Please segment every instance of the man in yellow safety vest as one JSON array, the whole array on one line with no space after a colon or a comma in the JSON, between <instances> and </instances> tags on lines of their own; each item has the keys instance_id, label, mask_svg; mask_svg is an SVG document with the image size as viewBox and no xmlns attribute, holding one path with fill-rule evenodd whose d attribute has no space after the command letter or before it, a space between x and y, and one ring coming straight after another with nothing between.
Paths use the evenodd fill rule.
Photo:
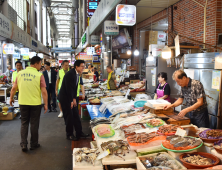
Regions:
<instances>
[{"instance_id":1,"label":"man in yellow safety vest","mask_svg":"<svg viewBox=\"0 0 222 170\"><path fill-rule=\"evenodd\" d=\"M62 85L63 79L65 75L69 70L69 61L67 60L63 60L62 65L62 69L60 69L58 74L57 74L56 89L56 96L58 96L60 89ZM63 114L60 102L59 101L58 99L58 101L59 103L58 103L60 111L60 114L57 116L61 118L62 116L63 118Z\"/></svg>"},{"instance_id":2,"label":"man in yellow safety vest","mask_svg":"<svg viewBox=\"0 0 222 170\"><path fill-rule=\"evenodd\" d=\"M29 123L30 121L31 127L31 137L30 146L31 144L30 150L32 150L36 149L40 147L40 144L38 142L38 133L39 125L41 110L42 106L40 105L42 104L41 99L41 92L43 97L44 102L44 106L45 114L48 109L48 103L46 85L44 77L39 71L41 67L41 58L37 56L36 56L30 59L31 66L26 68L26 69L19 72L12 88L10 98L10 106L14 102L13 98L18 88L19 90L19 98L18 100L21 113L21 142L20 144L22 148L22 151L27 151L27 146L28 142L27 139L28 135Z\"/></svg>"},{"instance_id":3,"label":"man in yellow safety vest","mask_svg":"<svg viewBox=\"0 0 222 170\"><path fill-rule=\"evenodd\" d=\"M19 72L22 70L22 65L21 61L18 61L15 63L16 71L13 72L12 77L12 83L13 85L15 81L18 73ZM17 97L18 99L18 92L16 92Z\"/></svg>"}]
</instances>

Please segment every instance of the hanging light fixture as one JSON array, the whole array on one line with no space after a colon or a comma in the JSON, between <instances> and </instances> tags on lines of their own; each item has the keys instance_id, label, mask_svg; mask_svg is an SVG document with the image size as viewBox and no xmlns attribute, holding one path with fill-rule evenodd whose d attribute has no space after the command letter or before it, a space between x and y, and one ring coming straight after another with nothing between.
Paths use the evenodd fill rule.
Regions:
<instances>
[{"instance_id":1,"label":"hanging light fixture","mask_svg":"<svg viewBox=\"0 0 222 170\"><path fill-rule=\"evenodd\" d=\"M154 61L154 55L153 57L152 52L150 52L150 55L148 57L148 61Z\"/></svg>"},{"instance_id":2,"label":"hanging light fixture","mask_svg":"<svg viewBox=\"0 0 222 170\"><path fill-rule=\"evenodd\" d=\"M167 46L165 46L162 50L162 58L167 59L171 58L171 49Z\"/></svg>"},{"instance_id":3,"label":"hanging light fixture","mask_svg":"<svg viewBox=\"0 0 222 170\"><path fill-rule=\"evenodd\" d=\"M132 54L131 47L129 47L127 51L127 55L131 55Z\"/></svg>"},{"instance_id":4,"label":"hanging light fixture","mask_svg":"<svg viewBox=\"0 0 222 170\"><path fill-rule=\"evenodd\" d=\"M171 49L166 45L162 50L162 58L167 59L171 58ZM167 14L168 12L168 6L167 7ZM169 0L168 0L168 4L167 5L169 5Z\"/></svg>"},{"instance_id":5,"label":"hanging light fixture","mask_svg":"<svg viewBox=\"0 0 222 170\"><path fill-rule=\"evenodd\" d=\"M134 51L134 55L137 56L139 55L139 50L137 48L137 37L136 40L136 50ZM137 36L137 23L136 25L136 38Z\"/></svg>"}]
</instances>

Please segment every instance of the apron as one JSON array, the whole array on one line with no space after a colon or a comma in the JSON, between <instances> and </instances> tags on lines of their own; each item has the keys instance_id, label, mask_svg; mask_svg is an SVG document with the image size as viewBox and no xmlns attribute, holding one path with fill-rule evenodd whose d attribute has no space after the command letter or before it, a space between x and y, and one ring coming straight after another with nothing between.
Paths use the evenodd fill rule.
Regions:
<instances>
[{"instance_id":1,"label":"apron","mask_svg":"<svg viewBox=\"0 0 222 170\"><path fill-rule=\"evenodd\" d=\"M164 96L164 91L165 87L167 84L166 82L162 90L159 89L159 88L161 84L160 83L157 89L157 99L158 99ZM170 99L170 95L164 100L166 100L171 103Z\"/></svg>"},{"instance_id":2,"label":"apron","mask_svg":"<svg viewBox=\"0 0 222 170\"><path fill-rule=\"evenodd\" d=\"M198 126L198 128L202 127L209 128L209 123L210 125L209 118L208 110L207 108L199 112L189 112L189 117L191 121L191 123L197 126Z\"/></svg>"}]
</instances>

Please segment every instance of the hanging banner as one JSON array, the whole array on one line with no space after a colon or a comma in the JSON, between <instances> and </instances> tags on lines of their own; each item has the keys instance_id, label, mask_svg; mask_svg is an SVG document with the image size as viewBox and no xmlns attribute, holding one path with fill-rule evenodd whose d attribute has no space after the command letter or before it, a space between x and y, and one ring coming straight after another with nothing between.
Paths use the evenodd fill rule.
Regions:
<instances>
[{"instance_id":1,"label":"hanging banner","mask_svg":"<svg viewBox=\"0 0 222 170\"><path fill-rule=\"evenodd\" d=\"M13 53L13 58L16 59L20 59L20 54L19 53L15 53L14 55Z\"/></svg>"},{"instance_id":2,"label":"hanging banner","mask_svg":"<svg viewBox=\"0 0 222 170\"><path fill-rule=\"evenodd\" d=\"M14 44L10 43L6 43L8 44L3 44L3 48L2 46L3 50L3 54L14 54L15 53L14 50Z\"/></svg>"},{"instance_id":3,"label":"hanging banner","mask_svg":"<svg viewBox=\"0 0 222 170\"><path fill-rule=\"evenodd\" d=\"M92 60L92 55L87 55L87 53L79 53L79 54L76 58L76 60Z\"/></svg>"},{"instance_id":4,"label":"hanging banner","mask_svg":"<svg viewBox=\"0 0 222 170\"><path fill-rule=\"evenodd\" d=\"M23 60L29 60L29 56L28 55L24 55L23 58Z\"/></svg>"},{"instance_id":5,"label":"hanging banner","mask_svg":"<svg viewBox=\"0 0 222 170\"><path fill-rule=\"evenodd\" d=\"M29 48L22 48L20 49L21 55L29 55Z\"/></svg>"},{"instance_id":6,"label":"hanging banner","mask_svg":"<svg viewBox=\"0 0 222 170\"><path fill-rule=\"evenodd\" d=\"M121 4L116 6L116 24L119 25L124 25L131 26L135 25L136 21L136 6L132 5L123 5Z\"/></svg>"},{"instance_id":7,"label":"hanging banner","mask_svg":"<svg viewBox=\"0 0 222 170\"><path fill-rule=\"evenodd\" d=\"M36 52L30 52L29 54L29 58L31 58L35 56L36 56Z\"/></svg>"},{"instance_id":8,"label":"hanging banner","mask_svg":"<svg viewBox=\"0 0 222 170\"><path fill-rule=\"evenodd\" d=\"M100 43L100 37L97 35L91 35L91 40L90 44L92 45L96 45Z\"/></svg>"},{"instance_id":9,"label":"hanging banner","mask_svg":"<svg viewBox=\"0 0 222 170\"><path fill-rule=\"evenodd\" d=\"M180 56L180 47L179 40L179 36L178 34L175 38L175 48L176 58L179 54Z\"/></svg>"},{"instance_id":10,"label":"hanging banner","mask_svg":"<svg viewBox=\"0 0 222 170\"><path fill-rule=\"evenodd\" d=\"M93 55L95 52L95 48L93 47L87 47L87 55Z\"/></svg>"},{"instance_id":11,"label":"hanging banner","mask_svg":"<svg viewBox=\"0 0 222 170\"><path fill-rule=\"evenodd\" d=\"M107 35L118 35L119 33L119 26L114 22L116 21L108 20L104 22L104 34Z\"/></svg>"}]
</instances>

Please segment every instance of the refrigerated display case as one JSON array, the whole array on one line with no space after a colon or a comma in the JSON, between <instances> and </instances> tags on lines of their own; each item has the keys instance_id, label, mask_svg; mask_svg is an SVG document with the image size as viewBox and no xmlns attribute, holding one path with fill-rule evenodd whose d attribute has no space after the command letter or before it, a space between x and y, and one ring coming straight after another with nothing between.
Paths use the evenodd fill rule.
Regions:
<instances>
[{"instance_id":1,"label":"refrigerated display case","mask_svg":"<svg viewBox=\"0 0 222 170\"><path fill-rule=\"evenodd\" d=\"M210 121L210 128L216 129L217 128L222 128L219 126L221 126L219 122L221 122L221 117L219 109L219 99L220 89L213 89L212 86L212 77L214 69L215 55L216 57L217 53L197 53L195 54L186 54L184 60L184 70L187 74L189 78L190 77L201 82L203 85L205 91L207 103L208 105L208 109ZM220 82L221 84L221 79Z\"/></svg>"}]
</instances>

